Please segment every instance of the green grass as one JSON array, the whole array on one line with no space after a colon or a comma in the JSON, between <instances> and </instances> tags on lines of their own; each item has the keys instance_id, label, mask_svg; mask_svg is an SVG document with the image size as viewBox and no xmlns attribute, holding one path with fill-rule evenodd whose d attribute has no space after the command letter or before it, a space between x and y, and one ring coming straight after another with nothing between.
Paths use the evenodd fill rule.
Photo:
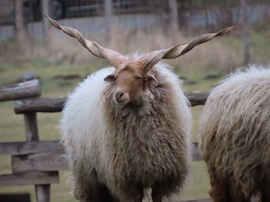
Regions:
<instances>
[{"instance_id":1,"label":"green grass","mask_svg":"<svg viewBox=\"0 0 270 202\"><path fill-rule=\"evenodd\" d=\"M100 60L91 55L80 47L76 49L76 43L70 42L75 51L65 52L68 48L58 47L50 54L38 54L39 50L33 49L32 52L34 56L26 59L15 54L14 42L10 41L5 43L0 51L0 85L15 81L23 76L27 72L35 72L40 79L42 84L42 96L47 97L53 97L66 96L68 92L72 91L81 79L70 80L54 79L55 75L77 74L84 78L90 73L97 69L108 65L105 60ZM178 59L165 61L175 67L175 72L181 76L186 77L184 84L185 91L194 91L209 90L224 76L237 67L241 67L242 57L242 44L241 39L237 36L230 36L218 40L214 40L206 45L200 46L186 55ZM13 109L13 102L4 102L0 104L0 142L25 141L25 137L23 115L15 115ZM203 161L192 163L186 187L181 195L181 199L187 199L208 198L209 182L206 166ZM269 30L265 30L258 32L251 30L250 35L250 42L252 57L252 63L269 64L270 44ZM38 123L39 135L41 140L51 140L60 139L59 122L62 113L38 113ZM160 46L169 47L171 43L170 39L165 38L157 33L155 40L146 36L146 41L152 41L149 48L146 42L135 37L134 41L140 42L140 44L127 40L124 46L115 47L112 42L111 47L124 53L133 51L136 46L146 51L160 49ZM60 171L60 184L53 184L51 187L51 202L57 202L61 201L70 202L75 201L70 193L70 184L67 183L66 171ZM197 135L200 116L204 106L197 106L192 108L193 123L192 134L192 141L198 141ZM32 197L32 201L35 202L34 186L17 186L15 187L0 187L0 193L11 192L30 192ZM10 155L0 155L0 174L5 174L12 173L10 162L11 162ZM218 78L209 80L204 79L204 77L211 74L221 75ZM190 38L181 38L180 42L190 41ZM192 85L186 85L191 81L196 83ZM59 54L62 49L63 48L63 55ZM127 34L127 38L131 36Z\"/></svg>"}]
</instances>

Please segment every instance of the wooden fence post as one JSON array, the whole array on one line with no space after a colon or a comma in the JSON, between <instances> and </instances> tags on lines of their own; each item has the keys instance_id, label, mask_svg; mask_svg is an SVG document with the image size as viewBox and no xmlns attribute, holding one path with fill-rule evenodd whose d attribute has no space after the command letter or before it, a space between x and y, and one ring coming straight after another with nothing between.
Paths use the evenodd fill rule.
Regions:
<instances>
[{"instance_id":1,"label":"wooden fence post","mask_svg":"<svg viewBox=\"0 0 270 202\"><path fill-rule=\"evenodd\" d=\"M36 198L37 202L50 202L50 184L46 184L48 185L37 185L35 186Z\"/></svg>"},{"instance_id":2,"label":"wooden fence post","mask_svg":"<svg viewBox=\"0 0 270 202\"><path fill-rule=\"evenodd\" d=\"M28 113L24 114L25 129L26 135L26 140L29 141L38 141L39 139L38 131L37 120L37 114L35 113ZM26 73L24 76L23 80L26 81L28 81L36 79L36 77L34 73Z\"/></svg>"},{"instance_id":3,"label":"wooden fence post","mask_svg":"<svg viewBox=\"0 0 270 202\"><path fill-rule=\"evenodd\" d=\"M26 136L26 140L29 141L39 141L38 128L37 120L37 116L36 112L30 112L32 113L28 113L24 114L25 128ZM47 185L35 185L36 198L37 202L50 202L50 184L45 184ZM36 75L34 73L30 72L25 74L23 79L24 81L28 81L36 79Z\"/></svg>"}]
</instances>

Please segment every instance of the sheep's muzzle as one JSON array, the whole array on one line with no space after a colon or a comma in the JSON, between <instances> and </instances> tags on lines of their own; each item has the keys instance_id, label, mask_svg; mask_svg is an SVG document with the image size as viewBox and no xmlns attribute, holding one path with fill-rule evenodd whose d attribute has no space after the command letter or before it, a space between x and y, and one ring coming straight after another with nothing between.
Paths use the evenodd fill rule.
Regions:
<instances>
[{"instance_id":1,"label":"sheep's muzzle","mask_svg":"<svg viewBox=\"0 0 270 202\"><path fill-rule=\"evenodd\" d=\"M117 91L114 96L114 100L116 104L120 104L122 105L128 103L130 100L128 93L126 93L122 91Z\"/></svg>"}]
</instances>

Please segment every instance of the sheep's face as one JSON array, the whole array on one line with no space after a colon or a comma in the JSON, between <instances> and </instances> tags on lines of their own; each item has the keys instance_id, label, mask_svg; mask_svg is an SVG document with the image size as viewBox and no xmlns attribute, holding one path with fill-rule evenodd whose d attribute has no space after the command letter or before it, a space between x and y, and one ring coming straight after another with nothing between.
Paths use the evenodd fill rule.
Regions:
<instances>
[{"instance_id":1,"label":"sheep's face","mask_svg":"<svg viewBox=\"0 0 270 202\"><path fill-rule=\"evenodd\" d=\"M114 83L113 101L117 104L122 105L124 105L128 103L133 103L138 104L142 99L146 86L146 82L149 82L149 78L143 68L135 64L127 64L129 65L124 65L123 67L116 70L115 74L109 75L104 79L105 81Z\"/></svg>"}]
</instances>

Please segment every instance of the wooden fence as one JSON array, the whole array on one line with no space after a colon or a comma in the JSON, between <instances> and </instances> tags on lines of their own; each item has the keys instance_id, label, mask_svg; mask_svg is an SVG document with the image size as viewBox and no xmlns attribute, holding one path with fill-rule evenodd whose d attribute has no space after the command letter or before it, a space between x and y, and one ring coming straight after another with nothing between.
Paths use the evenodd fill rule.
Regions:
<instances>
[{"instance_id":1,"label":"wooden fence","mask_svg":"<svg viewBox=\"0 0 270 202\"><path fill-rule=\"evenodd\" d=\"M0 87L0 101L7 101L14 100L14 110L16 114L23 114L26 134L26 141L22 142L10 142L0 143L0 154L7 154L12 155L11 163L12 167L12 174L0 175L0 186L31 185L35 185L36 197L37 202L50 202L50 184L59 183L59 170L68 170L68 165L67 161L63 155L65 152L63 147L59 141L39 141L37 121L37 112L61 112L67 97L54 98L48 97L41 97L41 86L39 80L35 79L34 73L27 73L24 77L24 82ZM205 102L210 92L208 91L203 91L201 92L189 92L185 93L186 97L189 99L192 106L201 105L205 104ZM192 145L194 161L202 160L198 150L198 143L193 143ZM9 198L5 201L16 201L11 197L16 197L14 194L10 195L0 194L0 201L5 202L3 198ZM197 200L189 200L184 202L210 202L210 199L199 199ZM20 198L22 202L30 202L30 197L25 196L24 201L21 194L16 198Z\"/></svg>"}]
</instances>

